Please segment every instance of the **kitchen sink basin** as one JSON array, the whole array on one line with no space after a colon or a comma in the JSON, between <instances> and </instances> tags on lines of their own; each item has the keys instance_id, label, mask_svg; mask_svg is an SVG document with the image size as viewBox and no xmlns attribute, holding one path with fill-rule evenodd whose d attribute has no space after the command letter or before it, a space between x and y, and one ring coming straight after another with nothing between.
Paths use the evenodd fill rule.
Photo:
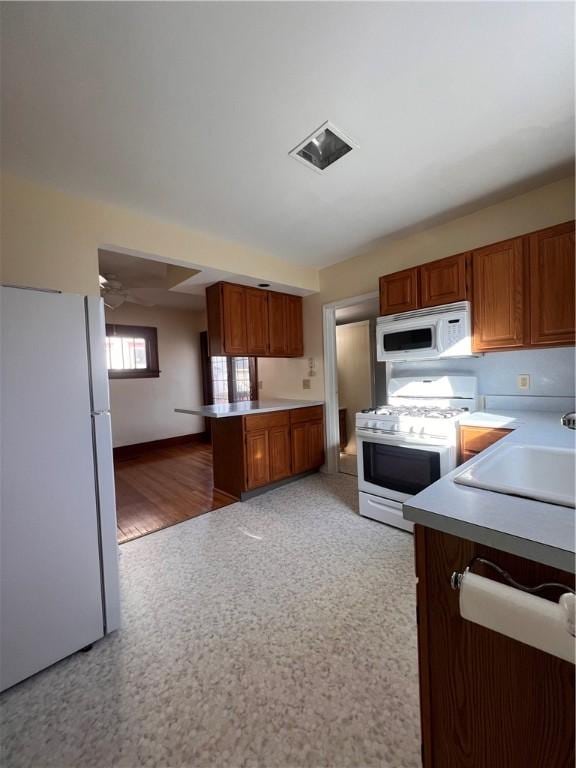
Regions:
<instances>
[{"instance_id":1,"label":"kitchen sink basin","mask_svg":"<svg viewBox=\"0 0 576 768\"><path fill-rule=\"evenodd\" d=\"M567 507L576 507L575 493L576 475L575 463L576 451L572 449L533 446L527 445L502 445L454 477L454 482L465 485L509 495L514 495Z\"/></svg>"}]
</instances>

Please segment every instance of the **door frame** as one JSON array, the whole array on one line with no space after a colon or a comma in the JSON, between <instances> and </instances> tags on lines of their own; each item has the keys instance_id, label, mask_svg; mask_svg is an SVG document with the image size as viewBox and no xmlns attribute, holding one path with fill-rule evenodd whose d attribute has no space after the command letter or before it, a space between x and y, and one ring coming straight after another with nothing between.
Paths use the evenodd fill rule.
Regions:
<instances>
[{"instance_id":1,"label":"door frame","mask_svg":"<svg viewBox=\"0 0 576 768\"><path fill-rule=\"evenodd\" d=\"M323 343L324 365L325 415L326 447L326 459L324 469L325 473L334 474L339 473L339 439L338 384L336 340L336 310L369 301L379 297L378 290L336 301L323 305Z\"/></svg>"}]
</instances>

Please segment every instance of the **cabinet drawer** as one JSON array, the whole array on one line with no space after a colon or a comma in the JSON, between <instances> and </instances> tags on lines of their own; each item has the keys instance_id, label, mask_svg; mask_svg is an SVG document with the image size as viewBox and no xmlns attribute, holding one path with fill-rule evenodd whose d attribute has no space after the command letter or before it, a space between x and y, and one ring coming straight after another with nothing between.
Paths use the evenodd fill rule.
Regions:
<instances>
[{"instance_id":1,"label":"cabinet drawer","mask_svg":"<svg viewBox=\"0 0 576 768\"><path fill-rule=\"evenodd\" d=\"M279 411L275 412L250 415L244 417L244 422L245 430L248 432L265 429L273 427L288 426L289 424L289 411Z\"/></svg>"},{"instance_id":2,"label":"cabinet drawer","mask_svg":"<svg viewBox=\"0 0 576 768\"><path fill-rule=\"evenodd\" d=\"M460 446L462 454L475 454L479 453L487 448L510 433L512 430L500 428L468 427L463 426L460 430ZM466 460L471 457L467 455Z\"/></svg>"},{"instance_id":3,"label":"cabinet drawer","mask_svg":"<svg viewBox=\"0 0 576 768\"><path fill-rule=\"evenodd\" d=\"M290 412L290 423L293 424L316 420L320 420L323 419L323 406L315 406L292 409Z\"/></svg>"}]
</instances>

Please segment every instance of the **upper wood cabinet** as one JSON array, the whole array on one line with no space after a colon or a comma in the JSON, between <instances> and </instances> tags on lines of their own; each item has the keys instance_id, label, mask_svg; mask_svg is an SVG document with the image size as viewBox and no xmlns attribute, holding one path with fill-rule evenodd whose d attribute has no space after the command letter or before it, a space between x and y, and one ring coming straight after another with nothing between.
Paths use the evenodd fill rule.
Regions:
<instances>
[{"instance_id":1,"label":"upper wood cabinet","mask_svg":"<svg viewBox=\"0 0 576 768\"><path fill-rule=\"evenodd\" d=\"M575 247L574 222L539 231L529 236L530 282L530 341L532 345L543 346L575 343Z\"/></svg>"},{"instance_id":2,"label":"upper wood cabinet","mask_svg":"<svg viewBox=\"0 0 576 768\"><path fill-rule=\"evenodd\" d=\"M222 303L226 310L223 315L224 325L224 338L230 355L242 355L246 353L246 299L243 286L229 283L224 283L222 287Z\"/></svg>"},{"instance_id":3,"label":"upper wood cabinet","mask_svg":"<svg viewBox=\"0 0 576 768\"><path fill-rule=\"evenodd\" d=\"M268 305L270 336L269 347L270 356L302 357L303 353L303 332L302 309L302 297L273 292L269 292L269 300Z\"/></svg>"},{"instance_id":4,"label":"upper wood cabinet","mask_svg":"<svg viewBox=\"0 0 576 768\"><path fill-rule=\"evenodd\" d=\"M303 309L302 296L286 295L287 341L287 355L295 357L302 357L304 353L303 348Z\"/></svg>"},{"instance_id":5,"label":"upper wood cabinet","mask_svg":"<svg viewBox=\"0 0 576 768\"><path fill-rule=\"evenodd\" d=\"M206 290L209 349L210 355L220 355L231 356L248 355L260 357L298 357L303 355L302 297L223 282L211 286Z\"/></svg>"},{"instance_id":6,"label":"upper wood cabinet","mask_svg":"<svg viewBox=\"0 0 576 768\"><path fill-rule=\"evenodd\" d=\"M467 264L468 254L459 254L425 264L419 267L420 289L420 307L429 307L452 303L465 300L467 296Z\"/></svg>"},{"instance_id":7,"label":"upper wood cabinet","mask_svg":"<svg viewBox=\"0 0 576 768\"><path fill-rule=\"evenodd\" d=\"M288 347L287 324L287 309L286 294L271 292L269 295L268 306L269 328L269 351L271 356L282 356L287 355Z\"/></svg>"},{"instance_id":8,"label":"upper wood cabinet","mask_svg":"<svg viewBox=\"0 0 576 768\"><path fill-rule=\"evenodd\" d=\"M462 301L468 297L468 288L469 254L464 253L438 260L416 267L380 277L380 315L393 314Z\"/></svg>"},{"instance_id":9,"label":"upper wood cabinet","mask_svg":"<svg viewBox=\"0 0 576 768\"><path fill-rule=\"evenodd\" d=\"M380 315L395 314L413 310L419 308L419 294L418 267L408 269L380 277L379 281L380 289Z\"/></svg>"},{"instance_id":10,"label":"upper wood cabinet","mask_svg":"<svg viewBox=\"0 0 576 768\"><path fill-rule=\"evenodd\" d=\"M246 287L245 290L246 312L247 340L247 351L248 355L259 356L267 356L269 348L268 301L268 293L259 289Z\"/></svg>"},{"instance_id":11,"label":"upper wood cabinet","mask_svg":"<svg viewBox=\"0 0 576 768\"><path fill-rule=\"evenodd\" d=\"M473 347L475 351L481 351L522 347L527 344L526 331L527 296L525 292L526 264L523 238L519 237L473 251L472 257L473 269Z\"/></svg>"}]
</instances>

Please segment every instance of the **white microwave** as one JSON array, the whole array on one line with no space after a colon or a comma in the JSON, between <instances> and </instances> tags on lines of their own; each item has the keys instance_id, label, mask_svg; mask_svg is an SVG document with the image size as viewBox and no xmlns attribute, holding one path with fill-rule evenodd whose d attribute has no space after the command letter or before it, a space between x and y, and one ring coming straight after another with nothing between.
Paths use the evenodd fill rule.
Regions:
<instances>
[{"instance_id":1,"label":"white microwave","mask_svg":"<svg viewBox=\"0 0 576 768\"><path fill-rule=\"evenodd\" d=\"M376 333L377 361L403 361L439 359L453 357L473 357L472 346L471 313L469 301L450 304L377 318Z\"/></svg>"}]
</instances>

